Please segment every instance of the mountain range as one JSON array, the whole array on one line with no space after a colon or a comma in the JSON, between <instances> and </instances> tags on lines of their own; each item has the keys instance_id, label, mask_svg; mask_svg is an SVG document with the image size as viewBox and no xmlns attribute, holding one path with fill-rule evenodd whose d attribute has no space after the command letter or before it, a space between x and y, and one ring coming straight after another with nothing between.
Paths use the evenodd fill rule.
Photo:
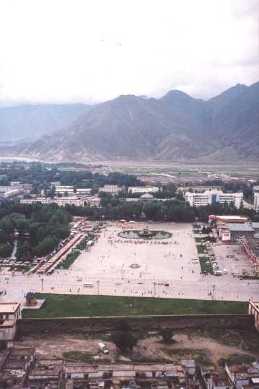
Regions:
<instances>
[{"instance_id":1,"label":"mountain range","mask_svg":"<svg viewBox=\"0 0 259 389\"><path fill-rule=\"evenodd\" d=\"M83 104L21 104L23 105L5 106L0 106L0 142L5 142L25 140L34 140L46 134L50 134L63 128L73 121L82 113L87 110L87 106Z\"/></svg>"},{"instance_id":2,"label":"mountain range","mask_svg":"<svg viewBox=\"0 0 259 389\"><path fill-rule=\"evenodd\" d=\"M27 122L25 113L22 122L18 114L19 106L15 106L17 115L2 124L2 112L0 108L0 130L2 139L2 128L7 135L9 127L13 128L12 134L19 134L21 138L29 138L30 130L36 134L38 139L23 144L16 149L16 153L23 156L55 161L70 160L76 161L109 160L149 160L166 161L179 160L216 161L259 160L259 82L248 86L238 84L215 97L208 100L197 99L177 90L172 90L159 99L126 95L120 96L112 100L90 106L81 104L75 105L52 106L48 104L48 109L37 108L39 115L33 115L34 121Z\"/></svg>"}]
</instances>

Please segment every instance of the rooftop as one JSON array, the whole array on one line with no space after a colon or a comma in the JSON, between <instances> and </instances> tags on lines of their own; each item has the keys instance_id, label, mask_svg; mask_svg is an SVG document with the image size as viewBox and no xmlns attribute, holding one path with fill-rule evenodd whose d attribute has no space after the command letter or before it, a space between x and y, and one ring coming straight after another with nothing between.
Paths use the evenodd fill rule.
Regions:
<instances>
[{"instance_id":1,"label":"rooftop","mask_svg":"<svg viewBox=\"0 0 259 389\"><path fill-rule=\"evenodd\" d=\"M241 223L243 224L237 223L228 223L228 227L231 232L254 232L254 229L251 224L247 223Z\"/></svg>"},{"instance_id":2,"label":"rooftop","mask_svg":"<svg viewBox=\"0 0 259 389\"><path fill-rule=\"evenodd\" d=\"M20 305L21 304L14 302L16 303L7 303L1 302L0 305L0 314L10 314L15 313L18 309Z\"/></svg>"},{"instance_id":3,"label":"rooftop","mask_svg":"<svg viewBox=\"0 0 259 389\"><path fill-rule=\"evenodd\" d=\"M157 371L164 371L169 372L174 371L181 372L184 370L180 364L173 364L169 363L161 364L151 364L147 363L139 364L118 364L114 365L110 364L92 365L94 364L81 363L67 362L64 367L66 373L77 373L82 372L86 373L86 372L90 373L102 371L112 371L117 372L134 371L140 372Z\"/></svg>"},{"instance_id":4,"label":"rooftop","mask_svg":"<svg viewBox=\"0 0 259 389\"><path fill-rule=\"evenodd\" d=\"M248 221L248 218L243 216L233 215L218 215L214 217L218 220L228 222L230 223L233 219L233 224L235 221L240 223L244 223Z\"/></svg>"},{"instance_id":5,"label":"rooftop","mask_svg":"<svg viewBox=\"0 0 259 389\"><path fill-rule=\"evenodd\" d=\"M140 198L145 199L152 199L155 197L153 195L149 193L146 193L140 196L142 197Z\"/></svg>"}]
</instances>

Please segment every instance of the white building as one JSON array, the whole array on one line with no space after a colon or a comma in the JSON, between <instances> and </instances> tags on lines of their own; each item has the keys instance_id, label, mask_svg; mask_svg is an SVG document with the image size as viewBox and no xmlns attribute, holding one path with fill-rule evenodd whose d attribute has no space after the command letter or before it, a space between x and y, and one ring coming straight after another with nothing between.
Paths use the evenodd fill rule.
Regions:
<instances>
[{"instance_id":1,"label":"white building","mask_svg":"<svg viewBox=\"0 0 259 389\"><path fill-rule=\"evenodd\" d=\"M43 204L50 204L51 199L50 198L40 197L33 197L35 198L25 199L21 199L20 202L22 204L34 204L38 203Z\"/></svg>"},{"instance_id":2,"label":"white building","mask_svg":"<svg viewBox=\"0 0 259 389\"><path fill-rule=\"evenodd\" d=\"M61 186L61 182L59 181L52 181L50 184L51 187L54 187Z\"/></svg>"},{"instance_id":3,"label":"white building","mask_svg":"<svg viewBox=\"0 0 259 389\"><path fill-rule=\"evenodd\" d=\"M77 194L80 195L90 195L91 193L91 188L77 188L76 191Z\"/></svg>"},{"instance_id":4,"label":"white building","mask_svg":"<svg viewBox=\"0 0 259 389\"><path fill-rule=\"evenodd\" d=\"M31 199L23 199L19 202L22 204L33 204L37 203L44 204L56 204L59 206L73 205L78 206L84 206L85 200L76 196L69 196L65 197L59 197L51 198L39 197Z\"/></svg>"},{"instance_id":5,"label":"white building","mask_svg":"<svg viewBox=\"0 0 259 389\"><path fill-rule=\"evenodd\" d=\"M117 194L121 191L121 187L120 187L117 185L104 185L104 187L99 188L99 192L102 192L112 194L112 195Z\"/></svg>"},{"instance_id":6,"label":"white building","mask_svg":"<svg viewBox=\"0 0 259 389\"><path fill-rule=\"evenodd\" d=\"M2 302L1 304L0 302L0 341L4 341L8 343L14 339L16 331L16 321L21 318L21 308L19 303L7 303Z\"/></svg>"},{"instance_id":7,"label":"white building","mask_svg":"<svg viewBox=\"0 0 259 389\"><path fill-rule=\"evenodd\" d=\"M257 211L259 211L259 192L255 192L254 195L254 209Z\"/></svg>"},{"instance_id":8,"label":"white building","mask_svg":"<svg viewBox=\"0 0 259 389\"><path fill-rule=\"evenodd\" d=\"M138 187L128 187L128 193L135 194L153 193L155 193L159 192L159 187L153 186L140 186Z\"/></svg>"},{"instance_id":9,"label":"white building","mask_svg":"<svg viewBox=\"0 0 259 389\"><path fill-rule=\"evenodd\" d=\"M101 201L99 197L95 196L89 196L85 198L85 201L86 205L91 207L92 206L99 207L100 205L100 201Z\"/></svg>"},{"instance_id":10,"label":"white building","mask_svg":"<svg viewBox=\"0 0 259 389\"><path fill-rule=\"evenodd\" d=\"M206 186L202 185L198 186L199 185L195 186L181 186L177 188L177 192L181 192L184 194L187 192L191 191L197 193L203 193L206 191L221 191L222 189L222 187L220 186Z\"/></svg>"},{"instance_id":11,"label":"white building","mask_svg":"<svg viewBox=\"0 0 259 389\"><path fill-rule=\"evenodd\" d=\"M214 190L216 191L206 191L203 193L197 193L189 192L185 193L185 199L189 204L192 207L196 207L205 206L209 205L222 204L226 203L229 204L233 203L235 207L239 209L241 206L243 199L243 193L223 193L225 192Z\"/></svg>"},{"instance_id":12,"label":"white building","mask_svg":"<svg viewBox=\"0 0 259 389\"><path fill-rule=\"evenodd\" d=\"M70 194L74 193L74 187L72 186L56 186L55 188L55 192L58 194L64 195L66 194Z\"/></svg>"},{"instance_id":13,"label":"white building","mask_svg":"<svg viewBox=\"0 0 259 389\"><path fill-rule=\"evenodd\" d=\"M24 191L23 186L19 184L19 185L0 186L0 192L5 198L9 198L17 196L23 193L24 193Z\"/></svg>"},{"instance_id":14,"label":"white building","mask_svg":"<svg viewBox=\"0 0 259 389\"><path fill-rule=\"evenodd\" d=\"M12 190L6 191L3 196L5 197L3 198L12 198L17 196L23 194L23 190L21 189L14 189Z\"/></svg>"},{"instance_id":15,"label":"white building","mask_svg":"<svg viewBox=\"0 0 259 389\"><path fill-rule=\"evenodd\" d=\"M10 190L12 190L14 189L10 186L0 186L0 193L4 193Z\"/></svg>"},{"instance_id":16,"label":"white building","mask_svg":"<svg viewBox=\"0 0 259 389\"><path fill-rule=\"evenodd\" d=\"M89 206L95 206L99 207L100 203L100 198L95 196L78 196L74 195L76 196L55 197L53 198L39 197L28 199L24 199L20 200L21 205L22 204L33 204L37 203L44 204L57 204L57 205L62 207L67 205L71 205L78 206L82 207L86 205Z\"/></svg>"},{"instance_id":17,"label":"white building","mask_svg":"<svg viewBox=\"0 0 259 389\"><path fill-rule=\"evenodd\" d=\"M18 187L22 185L20 181L11 181L10 184L10 186L13 186L17 187L18 185Z\"/></svg>"},{"instance_id":18,"label":"white building","mask_svg":"<svg viewBox=\"0 0 259 389\"><path fill-rule=\"evenodd\" d=\"M1 302L0 305L0 320L16 320L21 318L21 308L20 304L16 302L12 303L6 302Z\"/></svg>"},{"instance_id":19,"label":"white building","mask_svg":"<svg viewBox=\"0 0 259 389\"><path fill-rule=\"evenodd\" d=\"M68 205L80 206L83 207L85 202L86 201L82 198L76 196L73 196L69 197L64 197L56 198L52 199L52 202L57 204L59 206L63 206L61 207Z\"/></svg>"}]
</instances>

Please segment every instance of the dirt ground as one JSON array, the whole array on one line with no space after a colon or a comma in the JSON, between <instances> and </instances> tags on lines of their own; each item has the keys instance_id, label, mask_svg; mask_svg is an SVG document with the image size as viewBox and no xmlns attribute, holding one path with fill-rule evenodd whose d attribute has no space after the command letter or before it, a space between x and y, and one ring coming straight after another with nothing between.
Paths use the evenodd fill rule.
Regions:
<instances>
[{"instance_id":1,"label":"dirt ground","mask_svg":"<svg viewBox=\"0 0 259 389\"><path fill-rule=\"evenodd\" d=\"M97 355L100 359L105 356L100 351L98 343L103 341L102 339L92 338L87 338L80 336L75 336L63 335L53 337L49 336L43 339L38 337L27 337L20 341L15 342L15 346L20 347L35 347L37 352L41 357L56 358L58 359L63 357L64 353L71 352L77 352L86 353L94 359ZM115 356L117 353L116 346L112 342L106 341L105 342L109 350L109 355L104 358L113 361Z\"/></svg>"},{"instance_id":2,"label":"dirt ground","mask_svg":"<svg viewBox=\"0 0 259 389\"><path fill-rule=\"evenodd\" d=\"M256 357L255 353L243 350L239 347L225 345L212 338L197 336L191 336L187 334L176 334L174 337L174 342L171 344L163 345L159 336L142 340L138 342L139 352L148 359L153 357L154 355L159 359L163 360L176 361L180 359L187 359L192 358L197 359L201 362L207 364L211 363L216 365L220 359L224 358L225 359L235 354L244 355L250 355Z\"/></svg>"},{"instance_id":3,"label":"dirt ground","mask_svg":"<svg viewBox=\"0 0 259 389\"><path fill-rule=\"evenodd\" d=\"M165 344L159 334L153 334L149 336L143 336L135 334L139 339L136 345L128 355L122 355L110 339L110 334L104 334L102 338L96 338L81 336L67 335L59 336L25 337L15 343L16 347L35 347L38 354L43 357L54 358L63 358L65 353L77 353L76 359L80 361L81 355L87 356L87 360L91 361L98 360L104 360L113 362L127 360L143 362L162 361L172 362L182 359L193 358L203 364L212 364L217 365L220 359L227 359L233 355L246 356L252 356L259 360L259 334L255 332L224 331L222 330L200 331L187 330L179 332L175 332L173 336L173 341ZM98 346L98 342L105 342L109 350L109 354L105 355L101 352Z\"/></svg>"}]
</instances>

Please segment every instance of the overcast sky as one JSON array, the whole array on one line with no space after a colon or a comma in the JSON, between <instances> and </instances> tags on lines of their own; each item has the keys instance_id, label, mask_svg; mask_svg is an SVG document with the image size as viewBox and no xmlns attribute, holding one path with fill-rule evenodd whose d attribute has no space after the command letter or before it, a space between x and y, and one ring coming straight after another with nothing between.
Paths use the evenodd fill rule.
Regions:
<instances>
[{"instance_id":1,"label":"overcast sky","mask_svg":"<svg viewBox=\"0 0 259 389\"><path fill-rule=\"evenodd\" d=\"M107 100L121 94L133 94L159 97L171 89L179 89L196 97L208 98L238 83L251 84L259 80L259 0L12 0L0 0L0 102L7 101L80 101L91 102Z\"/></svg>"}]
</instances>

